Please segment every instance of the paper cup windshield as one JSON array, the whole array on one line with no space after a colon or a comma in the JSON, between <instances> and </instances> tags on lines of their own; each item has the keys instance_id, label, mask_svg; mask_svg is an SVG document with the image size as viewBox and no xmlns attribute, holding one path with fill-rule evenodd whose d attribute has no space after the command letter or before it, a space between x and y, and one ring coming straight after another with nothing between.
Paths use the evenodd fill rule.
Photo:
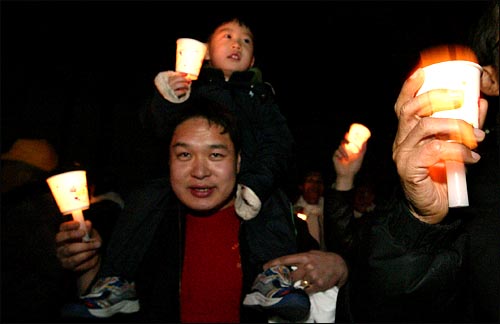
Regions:
<instances>
[{"instance_id":1,"label":"paper cup windshield","mask_svg":"<svg viewBox=\"0 0 500 324\"><path fill-rule=\"evenodd\" d=\"M346 144L347 149L352 153L356 154L360 151L363 144L370 138L371 134L370 130L365 126L361 124L357 123L353 123L350 127L348 134L346 136L347 143Z\"/></svg>"},{"instance_id":2,"label":"paper cup windshield","mask_svg":"<svg viewBox=\"0 0 500 324\"><path fill-rule=\"evenodd\" d=\"M81 170L77 170L59 174L50 177L46 180L49 186L61 213L64 215L69 214L77 210L84 210L89 208L89 198L87 185L86 172Z\"/></svg>"},{"instance_id":3,"label":"paper cup windshield","mask_svg":"<svg viewBox=\"0 0 500 324\"><path fill-rule=\"evenodd\" d=\"M189 78L192 80L196 80L197 79L203 63L207 49L207 45L204 43L194 39L188 38L178 38L176 44L176 72L182 72L187 73Z\"/></svg>"}]
</instances>

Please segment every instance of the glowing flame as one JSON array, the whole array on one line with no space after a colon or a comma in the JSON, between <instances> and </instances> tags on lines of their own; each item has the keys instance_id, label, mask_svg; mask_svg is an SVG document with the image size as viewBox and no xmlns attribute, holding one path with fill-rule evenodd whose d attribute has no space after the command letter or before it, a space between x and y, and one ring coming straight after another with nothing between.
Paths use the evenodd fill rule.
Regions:
<instances>
[{"instance_id":1,"label":"glowing flame","mask_svg":"<svg viewBox=\"0 0 500 324\"><path fill-rule=\"evenodd\" d=\"M425 67L437 63L455 60L460 60L473 62L478 63L477 57L473 50L466 46L457 44L450 44L446 45L441 45L429 48L424 50L420 52L420 67Z\"/></svg>"},{"instance_id":2,"label":"glowing flame","mask_svg":"<svg viewBox=\"0 0 500 324\"><path fill-rule=\"evenodd\" d=\"M302 213L297 213L297 217L298 217L303 220L306 221L307 219L307 215Z\"/></svg>"}]
</instances>

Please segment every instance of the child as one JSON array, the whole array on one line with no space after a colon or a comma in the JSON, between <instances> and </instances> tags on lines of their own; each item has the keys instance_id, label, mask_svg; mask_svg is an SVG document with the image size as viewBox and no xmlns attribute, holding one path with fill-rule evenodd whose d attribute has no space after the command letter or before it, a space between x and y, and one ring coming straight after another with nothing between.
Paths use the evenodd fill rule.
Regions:
<instances>
[{"instance_id":1,"label":"child","mask_svg":"<svg viewBox=\"0 0 500 324\"><path fill-rule=\"evenodd\" d=\"M192 82L184 73L169 71L159 73L154 80L156 90L150 105L143 111L141 116L144 126L153 130L160 137L164 136L168 119L176 109L182 109L180 104L196 96L209 98L228 106L234 111L237 117L242 140L241 163L236 194L235 208L238 215L243 220L242 225L243 244L239 247L250 252L250 264L260 266L251 268L260 269L264 263L277 257L297 252L295 227L293 217L293 208L284 190L284 184L288 177L294 158L292 153L293 147L293 139L285 119L274 100L274 92L269 84L262 82L260 71L254 67L254 37L248 26L238 18L221 23L208 38L206 60L197 80ZM137 244L124 244L124 240L132 242L130 236L140 231L122 230L118 225L115 230L116 236L122 238L111 242L99 276L100 280L94 285L89 295L81 297L86 300L90 312L97 316L108 317L117 312L136 311L138 303L133 294L133 284L134 272L142 257L142 252L149 242L147 232L137 235ZM95 300L104 297L106 289L116 290L116 287L126 287L126 291L120 291L129 297L124 302L118 299L95 304ZM137 224L152 231L159 220L151 220L148 226L144 226L143 220L136 220ZM302 291L289 285L290 290ZM253 273L253 278L257 277L258 273Z\"/></svg>"}]
</instances>

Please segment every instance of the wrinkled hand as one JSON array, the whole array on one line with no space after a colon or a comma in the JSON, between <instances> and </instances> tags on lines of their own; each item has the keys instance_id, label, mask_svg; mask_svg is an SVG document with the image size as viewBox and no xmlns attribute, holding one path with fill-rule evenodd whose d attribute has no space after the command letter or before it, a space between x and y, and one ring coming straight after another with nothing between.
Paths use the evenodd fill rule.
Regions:
<instances>
[{"instance_id":1,"label":"wrinkled hand","mask_svg":"<svg viewBox=\"0 0 500 324\"><path fill-rule=\"evenodd\" d=\"M463 161L465 163L476 163L480 158L478 154L472 151L484 137L484 132L461 120L429 117L433 112L460 107L463 99L462 91L442 90L433 90L415 97L416 93L421 86L424 78L423 72L420 68L405 82L395 105L395 111L399 120L398 129L393 145L393 156L403 188L413 214L422 221L432 224L439 223L448 214L448 196L446 179L441 177L445 160ZM480 117L487 108L486 100L480 99ZM481 126L484 120L479 120Z\"/></svg>"},{"instance_id":2,"label":"wrinkled hand","mask_svg":"<svg viewBox=\"0 0 500 324\"><path fill-rule=\"evenodd\" d=\"M55 238L56 244L56 255L64 269L70 270L76 272L82 273L91 270L95 270L99 265L100 258L99 249L102 243L102 240L97 230L93 229L91 222L87 220L86 223L91 239L89 242L83 242L82 240L85 235L85 231L78 228L80 227L79 222L71 220L61 224Z\"/></svg>"},{"instance_id":3,"label":"wrinkled hand","mask_svg":"<svg viewBox=\"0 0 500 324\"><path fill-rule=\"evenodd\" d=\"M335 253L316 250L310 250L312 251L283 256L267 262L264 266L264 270L277 265L297 266L296 270L292 272L292 281L305 280L310 284L304 290L309 294L327 290L335 286L342 287L345 283L348 276L348 268L343 258L339 255Z\"/></svg>"}]
</instances>

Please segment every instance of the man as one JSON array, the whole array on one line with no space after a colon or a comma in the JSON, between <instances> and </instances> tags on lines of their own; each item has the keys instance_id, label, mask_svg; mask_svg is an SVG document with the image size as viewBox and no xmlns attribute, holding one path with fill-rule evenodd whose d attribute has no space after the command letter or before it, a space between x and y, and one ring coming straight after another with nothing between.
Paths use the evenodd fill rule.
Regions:
<instances>
[{"instance_id":1,"label":"man","mask_svg":"<svg viewBox=\"0 0 500 324\"><path fill-rule=\"evenodd\" d=\"M259 272L263 269L249 269L248 246L240 233L245 230L245 222L239 221L234 209L236 178L239 167L239 139L234 118L224 107L202 98L189 102L170 119L169 153L170 179L156 179L132 193L126 203L126 209L119 221L131 221L158 213L165 213L166 217L154 217L162 220L154 233L148 233L154 236L139 266L135 283L141 310L134 309L131 301L130 315L121 315L123 320L177 322L262 322L267 320L264 314L242 306L242 297L250 291L254 277L247 274ZM90 230L91 236L95 241L88 243L75 242L83 236L73 221L62 224L56 238L58 246L57 254L64 267L80 273L79 286L82 295L91 284L100 268L100 254L98 250L101 244L99 234L94 230ZM318 285L308 288L308 292L331 288L346 277L346 267L341 258L332 258L332 254L321 252L320 256L306 258L299 256L296 280L300 280L309 274L326 276ZM114 232L125 238L120 249L125 253L128 247L125 235ZM168 194L170 185L176 197ZM336 269L334 274L330 269L321 271L327 267ZM314 269L305 268L313 262Z\"/></svg>"}]
</instances>

